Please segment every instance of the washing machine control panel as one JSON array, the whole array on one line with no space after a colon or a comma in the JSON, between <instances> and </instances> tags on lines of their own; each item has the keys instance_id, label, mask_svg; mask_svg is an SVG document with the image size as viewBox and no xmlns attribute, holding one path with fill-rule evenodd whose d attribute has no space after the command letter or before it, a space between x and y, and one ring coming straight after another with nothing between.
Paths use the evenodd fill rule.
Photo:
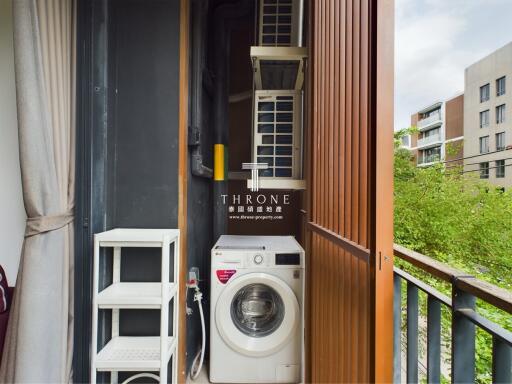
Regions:
<instances>
[{"instance_id":1,"label":"washing machine control panel","mask_svg":"<svg viewBox=\"0 0 512 384\"><path fill-rule=\"evenodd\" d=\"M301 257L300 253L286 253L264 252L257 252L255 253L251 252L246 254L245 261L247 267L272 267L291 268L296 267L301 265Z\"/></svg>"},{"instance_id":2,"label":"washing machine control panel","mask_svg":"<svg viewBox=\"0 0 512 384\"><path fill-rule=\"evenodd\" d=\"M247 267L268 267L270 259L268 254L265 252L251 252L246 254L246 259Z\"/></svg>"},{"instance_id":3,"label":"washing machine control panel","mask_svg":"<svg viewBox=\"0 0 512 384\"><path fill-rule=\"evenodd\" d=\"M262 254L256 254L255 256L254 254L253 260L254 264L259 265L263 264L264 258Z\"/></svg>"}]
</instances>

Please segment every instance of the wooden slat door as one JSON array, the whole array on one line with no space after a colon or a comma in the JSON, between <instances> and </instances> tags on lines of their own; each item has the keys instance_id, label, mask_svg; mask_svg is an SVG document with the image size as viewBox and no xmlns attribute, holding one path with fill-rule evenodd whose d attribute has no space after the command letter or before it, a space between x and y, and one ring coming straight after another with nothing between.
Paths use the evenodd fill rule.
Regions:
<instances>
[{"instance_id":1,"label":"wooden slat door","mask_svg":"<svg viewBox=\"0 0 512 384\"><path fill-rule=\"evenodd\" d=\"M307 381L321 383L392 381L392 248L393 230L392 225L393 87L393 0L316 0L309 2L308 45L310 50L306 91L307 114L306 119L308 196L307 201L307 252L308 258L306 339Z\"/></svg>"}]
</instances>

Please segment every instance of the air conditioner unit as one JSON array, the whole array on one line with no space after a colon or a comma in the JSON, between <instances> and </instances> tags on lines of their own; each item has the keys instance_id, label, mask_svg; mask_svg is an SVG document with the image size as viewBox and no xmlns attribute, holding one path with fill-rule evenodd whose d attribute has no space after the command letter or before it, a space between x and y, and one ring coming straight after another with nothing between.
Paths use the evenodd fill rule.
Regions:
<instances>
[{"instance_id":1,"label":"air conditioner unit","mask_svg":"<svg viewBox=\"0 0 512 384\"><path fill-rule=\"evenodd\" d=\"M293 89L298 90L302 88L304 79L304 62L307 57L307 48L301 47L269 47L253 46L250 51L251 59L253 64L254 76L254 81L256 89L272 90L283 89Z\"/></svg>"},{"instance_id":2,"label":"air conditioner unit","mask_svg":"<svg viewBox=\"0 0 512 384\"><path fill-rule=\"evenodd\" d=\"M259 46L300 46L300 0L260 0L259 5Z\"/></svg>"},{"instance_id":3,"label":"air conditioner unit","mask_svg":"<svg viewBox=\"0 0 512 384\"><path fill-rule=\"evenodd\" d=\"M256 89L270 90L285 89L301 89L304 77L304 62L307 57L307 48L302 47L302 0L259 0L259 45L251 47L250 53L254 72L254 81Z\"/></svg>"},{"instance_id":4,"label":"air conditioner unit","mask_svg":"<svg viewBox=\"0 0 512 384\"><path fill-rule=\"evenodd\" d=\"M259 188L292 189L304 189L305 185L302 179L302 133L301 126L302 94L300 90L255 90L253 153L253 161L262 164L266 164L268 168L259 170ZM248 180L248 186L252 184L252 180Z\"/></svg>"}]
</instances>

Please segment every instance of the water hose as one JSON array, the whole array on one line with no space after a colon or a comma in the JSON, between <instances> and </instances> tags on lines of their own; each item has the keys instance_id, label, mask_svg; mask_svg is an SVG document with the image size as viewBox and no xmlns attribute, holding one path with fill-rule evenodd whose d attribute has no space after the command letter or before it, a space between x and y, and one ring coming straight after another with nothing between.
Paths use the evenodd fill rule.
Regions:
<instances>
[{"instance_id":1,"label":"water hose","mask_svg":"<svg viewBox=\"0 0 512 384\"><path fill-rule=\"evenodd\" d=\"M191 367L190 374L191 379L194 380L198 377L201 371L204 360L205 351L206 345L206 334L204 314L202 304L202 295L197 284L195 284L194 288L195 290L194 301L198 303L199 311L200 315L202 336L202 341L201 350L197 354L194 359Z\"/></svg>"}]
</instances>

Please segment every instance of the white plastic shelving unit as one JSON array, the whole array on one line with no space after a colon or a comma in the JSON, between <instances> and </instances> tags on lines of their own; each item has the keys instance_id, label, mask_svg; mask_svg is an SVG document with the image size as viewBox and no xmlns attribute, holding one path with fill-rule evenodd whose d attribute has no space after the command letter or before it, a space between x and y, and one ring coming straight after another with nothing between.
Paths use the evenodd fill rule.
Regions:
<instances>
[{"instance_id":1,"label":"white plastic shelving unit","mask_svg":"<svg viewBox=\"0 0 512 384\"><path fill-rule=\"evenodd\" d=\"M146 372L146 376L154 378L157 371L160 383L167 383L167 374L168 364L172 355L172 382L177 384L177 375L178 309L177 300L179 292L179 229L124 229L120 228L96 234L94 240L93 310L92 327L91 383L96 384L97 371L111 371L111 383L118 384L118 372ZM161 281L145 283L137 282L120 282L120 274L122 258L121 249L125 247L154 247L161 248ZM119 336L119 309L160 309L160 335L147 337ZM111 285L99 292L99 268L100 248L113 247L113 276ZM98 337L98 309L112 309L112 337L102 349L98 351L97 341ZM173 327L172 336L168 336L169 332L169 303L174 297L173 314ZM173 269L173 277L170 281L169 271L170 263L170 246L174 242ZM130 378L123 383L130 382Z\"/></svg>"}]
</instances>

